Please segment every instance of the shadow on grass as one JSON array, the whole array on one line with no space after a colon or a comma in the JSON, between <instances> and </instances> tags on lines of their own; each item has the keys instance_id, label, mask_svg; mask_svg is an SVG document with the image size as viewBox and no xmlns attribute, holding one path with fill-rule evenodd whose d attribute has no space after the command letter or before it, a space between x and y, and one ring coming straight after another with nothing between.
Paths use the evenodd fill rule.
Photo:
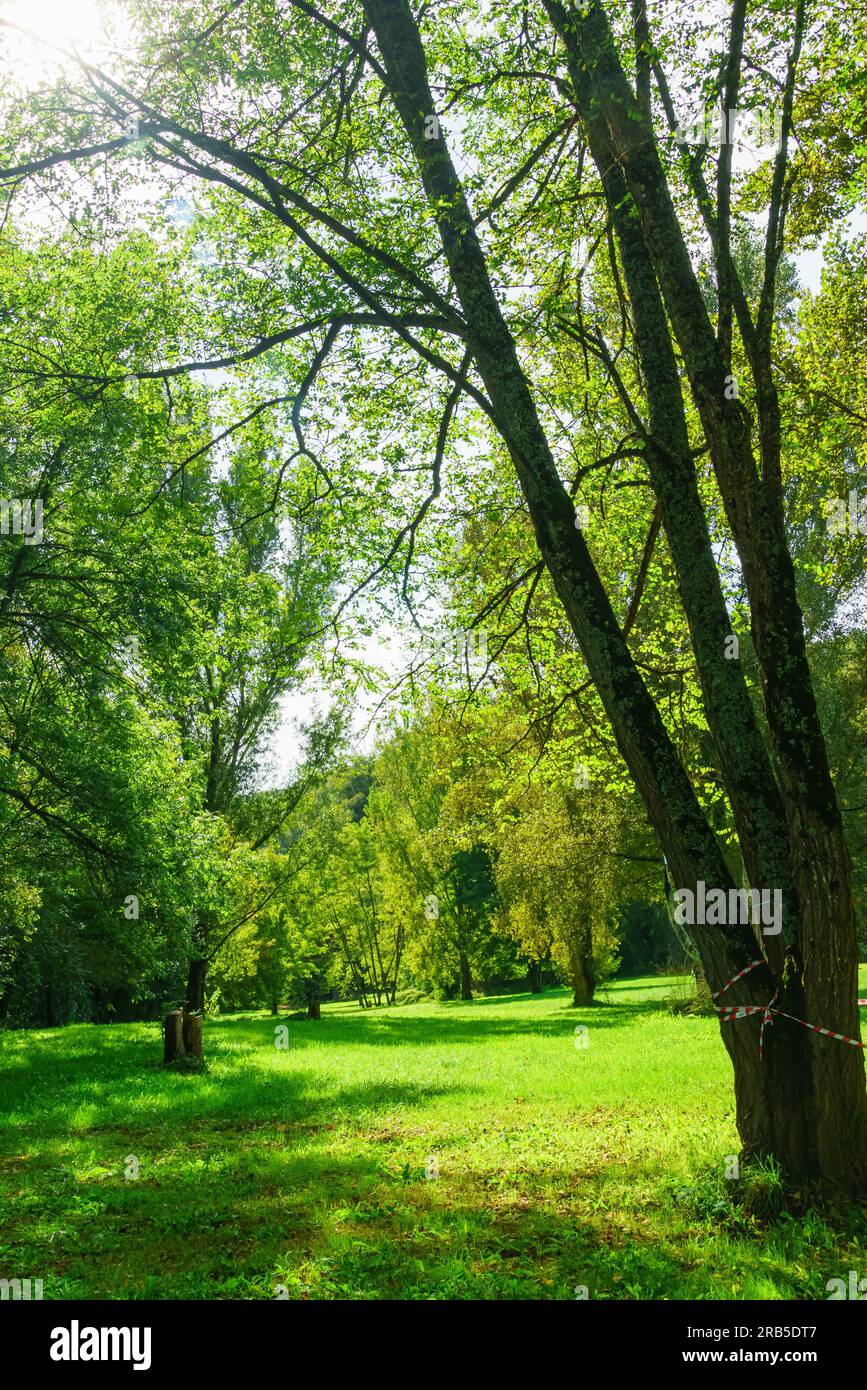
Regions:
<instances>
[{"instance_id":1,"label":"shadow on grass","mask_svg":"<svg viewBox=\"0 0 867 1390\"><path fill-rule=\"evenodd\" d=\"M43 1145L58 1139L63 1150L66 1140L117 1134L119 1143L129 1146L134 1135L150 1142L148 1146L171 1138L172 1130L242 1133L245 1128L273 1126L275 1133L318 1128L335 1120L403 1107L421 1106L443 1095L470 1097L474 1089L460 1082L449 1084L374 1079L354 1085L342 1085L334 1075L299 1071L291 1066L291 1054L286 1054L286 1067L250 1072L239 1053L260 1051L252 1046L234 1050L226 1061L230 1068L234 1058L237 1068L220 1074L167 1072L160 1067L150 1070L151 1086L146 1086L148 1071L137 1072L134 1067L100 1067L98 1053L83 1078L77 1065L66 1074L59 1063L37 1089L28 1088L31 1121L7 1130L3 1149L19 1151L26 1135ZM95 1109L91 1120L75 1126L74 1113L89 1106ZM137 1089L129 1094L130 1081Z\"/></svg>"},{"instance_id":2,"label":"shadow on grass","mask_svg":"<svg viewBox=\"0 0 867 1390\"><path fill-rule=\"evenodd\" d=\"M568 1039L580 1022L595 1031L628 1028L640 1019L665 1010L665 1003L650 999L623 1006L601 1003L585 1010L568 1007L566 991L543 998L533 1016L498 1016L483 1007L453 1011L448 1007L418 1014L408 1010L324 1014L320 1020L283 1022L271 1015L231 1017L206 1022L205 1051L209 1069L196 1074L162 1068L159 1024L60 1030L18 1042L0 1092L3 1112L17 1112L16 1121L0 1127L0 1151L20 1148L23 1133L45 1141L74 1130L77 1134L116 1130L120 1134L159 1132L172 1123L230 1124L307 1115L315 1122L324 1113L344 1115L388 1106L417 1105L437 1095L473 1091L459 1083L449 1087L385 1079L348 1087L330 1072L328 1050L409 1047L423 1050L482 1045L493 1040ZM293 1066L293 1055L314 1047L326 1060L319 1075ZM274 1066L276 1038L285 1036L288 1046ZM508 1002L503 996L484 1003Z\"/></svg>"},{"instance_id":3,"label":"shadow on grass","mask_svg":"<svg viewBox=\"0 0 867 1390\"><path fill-rule=\"evenodd\" d=\"M664 1001L645 1000L620 1008L613 1004L598 1003L588 1008L559 1007L556 1011L532 1018L491 1018L479 1013L456 1015L446 1011L435 1016L378 1011L375 1015L365 1011L351 1017L323 1015L319 1021L288 1024L290 1047L322 1043L380 1046L428 1046L481 1043L497 1038L548 1037L567 1037L577 1024L585 1022L594 1029L626 1029L648 1014L668 1012ZM248 1019L234 1026L269 1030L270 1020Z\"/></svg>"},{"instance_id":4,"label":"shadow on grass","mask_svg":"<svg viewBox=\"0 0 867 1390\"><path fill-rule=\"evenodd\" d=\"M342 1085L327 1056L331 1046L453 1046L496 1038L565 1037L583 1020L593 1028L619 1028L666 1006L655 1001L568 1010L564 994L536 1017L500 1018L483 1010L324 1015L319 1022L288 1023L290 1048L273 1066L276 1018L266 1015L208 1022L206 1046L215 1070L197 1076L162 1071L158 1028L77 1030L65 1055L60 1031L19 1052L12 1106L30 1089L33 1124L7 1134L13 1155L2 1165L7 1195L3 1274L11 1262L45 1280L46 1298L272 1298L278 1282L299 1298L572 1299L576 1286L586 1286L592 1299L760 1296L733 1290L752 1262L785 1297L815 1296L796 1284L775 1251L744 1239L721 1275L714 1229L702 1228L687 1257L678 1247L684 1231L656 1191L650 1228L645 1204L631 1212L625 1186L647 1182L641 1154L579 1171L560 1166L510 1171L510 1155L502 1148L471 1171L444 1141L439 1181L424 1177L433 1117L411 1114L440 1097L455 1097L469 1114L481 1092L472 1085L384 1078ZM321 1073L293 1065L293 1051L316 1045L326 1060ZM124 1163L131 1153L141 1161L138 1181L124 1180ZM17 1162L29 1138L39 1141L25 1164ZM70 1134L70 1118L87 1105L79 1128Z\"/></svg>"},{"instance_id":5,"label":"shadow on grass","mask_svg":"<svg viewBox=\"0 0 867 1390\"><path fill-rule=\"evenodd\" d=\"M692 975L684 974L680 976L664 976L656 978L638 977L634 980L624 980L616 979L608 982L600 988L603 990L608 989L615 997L620 994L635 991L647 992L662 989L670 989L675 981L694 980Z\"/></svg>"},{"instance_id":6,"label":"shadow on grass","mask_svg":"<svg viewBox=\"0 0 867 1390\"><path fill-rule=\"evenodd\" d=\"M25 1242L17 1243L15 1229L8 1231L7 1259L23 1261L46 1279L45 1297L273 1299L278 1283L289 1289L289 1297L320 1298L574 1299L583 1285L592 1299L722 1297L750 1296L737 1279L747 1280L761 1261L763 1275L787 1297L822 1296L795 1284L785 1254L745 1239L734 1253L729 1248L723 1285L712 1241L685 1254L677 1222L648 1232L645 1208L632 1222L622 1206L621 1189L610 1191L615 1173L611 1166L579 1174L564 1168L547 1169L542 1177L512 1173L504 1183L500 1171L466 1173L445 1158L438 1182L426 1181L423 1145L412 1163L371 1150L353 1156L318 1151L299 1154L282 1146L279 1134L270 1149L218 1151L205 1167L153 1172L144 1166L140 1182L82 1182L75 1187L75 1205L62 1202L49 1223L27 1222ZM616 1181L639 1181L638 1169L617 1166Z\"/></svg>"}]
</instances>

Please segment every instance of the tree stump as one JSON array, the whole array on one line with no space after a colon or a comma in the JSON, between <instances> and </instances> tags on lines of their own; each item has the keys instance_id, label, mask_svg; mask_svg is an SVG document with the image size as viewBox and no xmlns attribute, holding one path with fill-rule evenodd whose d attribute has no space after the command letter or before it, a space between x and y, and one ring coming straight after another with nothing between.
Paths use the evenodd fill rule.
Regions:
<instances>
[{"instance_id":1,"label":"tree stump","mask_svg":"<svg viewBox=\"0 0 867 1390\"><path fill-rule=\"evenodd\" d=\"M203 1018L202 1014L183 1012L183 1041L187 1054L201 1059L203 1054Z\"/></svg>"},{"instance_id":2,"label":"tree stump","mask_svg":"<svg viewBox=\"0 0 867 1390\"><path fill-rule=\"evenodd\" d=\"M178 1060L185 1055L184 1030L184 1015L181 1009L171 1010L165 1017L164 1036L164 1064L169 1064Z\"/></svg>"}]
</instances>

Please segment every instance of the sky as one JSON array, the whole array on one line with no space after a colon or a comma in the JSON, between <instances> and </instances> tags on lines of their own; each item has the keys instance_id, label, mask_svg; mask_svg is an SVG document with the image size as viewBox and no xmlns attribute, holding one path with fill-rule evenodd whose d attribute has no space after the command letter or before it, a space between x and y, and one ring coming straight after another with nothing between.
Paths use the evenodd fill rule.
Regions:
<instances>
[{"instance_id":1,"label":"sky","mask_svg":"<svg viewBox=\"0 0 867 1390\"><path fill-rule=\"evenodd\" d=\"M126 17L119 6L108 0L47 0L0 0L0 18L29 30L41 38L63 47L79 51L82 57L95 57L103 46L106 20L120 43L129 38L131 31ZM45 49L22 36L18 37L7 31L3 43L14 60L23 82L30 86L56 72L56 61Z\"/></svg>"}]
</instances>

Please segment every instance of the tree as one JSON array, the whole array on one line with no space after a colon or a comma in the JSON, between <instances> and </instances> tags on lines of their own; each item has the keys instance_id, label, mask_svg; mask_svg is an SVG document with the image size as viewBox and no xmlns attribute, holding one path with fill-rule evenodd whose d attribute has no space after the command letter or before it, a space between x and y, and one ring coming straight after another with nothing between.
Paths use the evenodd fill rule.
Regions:
<instances>
[{"instance_id":1,"label":"tree","mask_svg":"<svg viewBox=\"0 0 867 1390\"><path fill-rule=\"evenodd\" d=\"M14 892L29 904L5 941L9 1012L53 1022L136 1003L151 990L174 996L182 957L189 959L187 1003L200 1012L204 998L204 952L215 953L274 893L274 867L260 850L273 838L330 753L338 728L332 719L309 731L306 764L293 785L271 795L254 794L260 744L312 647L334 570L318 546L325 513L309 518L303 513L311 479L302 460L290 471L260 459L261 431L237 437L228 469L207 458L212 441L201 393L188 381L175 390L167 415L154 408L156 385L106 400L89 386L103 351L126 347L116 328L119 313L139 321L140 348L162 344L189 309L170 282L164 255L139 233L100 258L76 242L25 249L15 240L3 245L5 393L1 424L3 494L38 497L44 510L41 537L2 537L0 631L5 660L0 683L0 744L7 754L0 801L6 850L19 861ZM262 489L278 479L287 516L262 507ZM38 825L51 837L32 843Z\"/></svg>"},{"instance_id":2,"label":"tree","mask_svg":"<svg viewBox=\"0 0 867 1390\"><path fill-rule=\"evenodd\" d=\"M536 379L536 363L572 344L602 362L636 439L677 579L713 745L749 885L782 895L782 932L757 944L750 922L706 923L692 935L714 989L744 971L727 1001L778 1007L759 1063L758 1017L720 1024L734 1067L738 1125L746 1153L774 1154L796 1180L820 1175L854 1191L867 1186L867 1104L861 1051L832 1044L792 1018L857 1036L857 946L849 859L814 692L783 507L783 426L775 355L778 277L791 207L813 196L810 141L793 150L794 115L827 88L827 68L810 60L839 29L841 8L797 0L785 52L772 51L777 13L752 15L750 36L765 60L747 65L745 0L734 0L722 73L687 72L694 96L716 84L725 110L766 99L780 103L778 150L768 176L741 176L726 140L710 170L706 148L682 149L665 63L679 55L675 28L653 35L643 5L613 22L599 0L468 15L462 26L426 10L422 29L406 0L340 5L335 18L299 1L280 30L278 59L267 6L244 15L248 42L272 59L271 78L304 120L289 122L249 100L259 65L230 73L231 17L196 40L196 100L163 57L161 33L148 37L146 85L132 69L114 78L89 68L86 108L70 99L67 129L53 130L47 156L44 127L26 111L7 128L8 184L122 152L122 123L137 115L153 163L215 186L209 208L222 237L249 261L262 247L261 215L274 222L270 260L280 260L287 238L297 250L290 281L291 326L255 318L252 339L211 359L235 368L282 345L302 401L335 362L344 410L367 427L364 445L346 440L339 482L349 482L354 516L377 513L355 558L361 584L387 573L406 577L424 521L440 493L449 433L459 405L496 436L512 464L539 552L680 892L708 883L727 895L737 881L642 671L580 527L566 480L561 424ZM543 303L520 286L543 254L572 248L579 203L608 249L621 312L621 346L613 346L569 293ZM728 650L733 633L712 535L730 538L737 556L761 686L762 712L754 707L743 670ZM753 300L735 256L736 222L763 195L768 209L761 286ZM406 448L390 441L390 412L428 427L432 454L430 491L422 496L405 475ZM474 137L475 157L462 176L430 72ZM692 217L700 219L711 248L715 302L708 304L696 266ZM388 333L395 335L382 394L370 390ZM372 482L360 459L381 438L385 469ZM493 136L508 153L518 142L522 157L501 182ZM713 471L713 502L699 485L696 461L706 452ZM498 217L524 195L524 214L500 231ZM426 377L413 399L396 362ZM302 368L296 345L313 332L320 344ZM193 360L154 370L155 378L193 369ZM839 187L855 180L843 159L833 170ZM654 99L671 133L653 128ZM216 337L225 327L217 313L207 325ZM581 414L577 386L566 415Z\"/></svg>"},{"instance_id":3,"label":"tree","mask_svg":"<svg viewBox=\"0 0 867 1390\"><path fill-rule=\"evenodd\" d=\"M604 814L594 818L585 802L580 815L560 788L541 789L520 818L504 825L499 838L497 873L507 927L528 953L542 959L549 951L572 989L574 1007L592 1004L597 982L612 972L616 962L616 938L609 921L613 913L611 863L599 849L611 835L610 823L606 825Z\"/></svg>"}]
</instances>

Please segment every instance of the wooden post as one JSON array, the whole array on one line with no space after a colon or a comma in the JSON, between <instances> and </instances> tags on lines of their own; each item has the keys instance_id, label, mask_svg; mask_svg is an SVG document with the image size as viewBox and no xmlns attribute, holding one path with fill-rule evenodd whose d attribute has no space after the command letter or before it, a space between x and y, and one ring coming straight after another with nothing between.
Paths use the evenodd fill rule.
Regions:
<instances>
[{"instance_id":1,"label":"wooden post","mask_svg":"<svg viewBox=\"0 0 867 1390\"><path fill-rule=\"evenodd\" d=\"M203 1054L203 1018L202 1014L183 1012L183 1040L187 1054L201 1059Z\"/></svg>"},{"instance_id":2,"label":"wooden post","mask_svg":"<svg viewBox=\"0 0 867 1390\"><path fill-rule=\"evenodd\" d=\"M184 1032L184 1016L181 1008L169 1012L165 1017L164 1044L164 1064L172 1063L185 1055Z\"/></svg>"}]
</instances>

